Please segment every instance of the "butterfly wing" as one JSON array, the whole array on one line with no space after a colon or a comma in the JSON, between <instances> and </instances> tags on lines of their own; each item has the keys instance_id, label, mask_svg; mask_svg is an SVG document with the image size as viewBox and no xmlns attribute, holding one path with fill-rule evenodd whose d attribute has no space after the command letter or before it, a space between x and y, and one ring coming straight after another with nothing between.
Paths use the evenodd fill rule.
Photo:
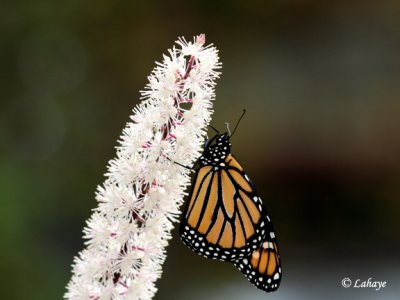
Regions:
<instances>
[{"instance_id":1,"label":"butterfly wing","mask_svg":"<svg viewBox=\"0 0 400 300\"><path fill-rule=\"evenodd\" d=\"M183 215L180 228L180 236L184 243L195 252L208 258L234 261L248 256L259 247L266 234L265 224L265 209L253 185L241 166L230 153L224 161L223 167L203 166L198 171L189 196L189 201Z\"/></svg>"},{"instance_id":2,"label":"butterfly wing","mask_svg":"<svg viewBox=\"0 0 400 300\"><path fill-rule=\"evenodd\" d=\"M269 218L266 221L269 227L269 231L264 241L248 258L234 262L234 265L245 275L247 279L259 289L268 292L272 292L278 289L281 281L282 271L280 257L274 231L273 230Z\"/></svg>"}]
</instances>

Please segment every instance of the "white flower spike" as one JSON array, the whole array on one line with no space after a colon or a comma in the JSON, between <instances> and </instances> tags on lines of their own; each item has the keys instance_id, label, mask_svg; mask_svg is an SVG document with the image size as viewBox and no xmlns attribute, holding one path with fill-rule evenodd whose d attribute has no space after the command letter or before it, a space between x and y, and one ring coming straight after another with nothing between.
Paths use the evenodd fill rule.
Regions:
<instances>
[{"instance_id":1,"label":"white flower spike","mask_svg":"<svg viewBox=\"0 0 400 300\"><path fill-rule=\"evenodd\" d=\"M215 81L219 76L221 66L216 48L211 45L205 46L205 34L196 37L192 43L180 38L174 46L152 72L145 90L141 92L143 101L133 111L132 122L128 122L121 136L117 150L117 157L109 162L107 177L103 185L99 186L96 193L98 205L84 230L84 235L86 248L74 259L72 277L68 285L64 298L74 300L128 299L137 300L152 299L156 291L155 282L161 275L161 266L166 257L166 247L171 236L172 222L176 221L189 179L189 170L175 163L191 166L200 155L201 147L211 116L214 97Z\"/></svg>"}]
</instances>

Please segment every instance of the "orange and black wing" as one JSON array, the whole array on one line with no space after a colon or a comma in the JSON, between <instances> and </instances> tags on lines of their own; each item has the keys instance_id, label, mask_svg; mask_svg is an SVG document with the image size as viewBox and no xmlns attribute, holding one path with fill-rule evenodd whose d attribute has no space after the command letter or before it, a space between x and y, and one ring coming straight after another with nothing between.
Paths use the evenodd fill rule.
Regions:
<instances>
[{"instance_id":1,"label":"orange and black wing","mask_svg":"<svg viewBox=\"0 0 400 300\"><path fill-rule=\"evenodd\" d=\"M266 234L266 212L261 200L251 182L241 166L233 156L229 153L221 167L209 166L203 166L198 170L189 196L189 200L183 215L180 228L180 236L184 243L195 252L208 258L235 261L247 257L260 246Z\"/></svg>"},{"instance_id":2,"label":"orange and black wing","mask_svg":"<svg viewBox=\"0 0 400 300\"><path fill-rule=\"evenodd\" d=\"M270 231L267 236L266 241L247 258L240 261L234 262L235 266L247 277L247 279L259 289L268 292L272 292L278 289L282 276L282 271L279 252L274 232Z\"/></svg>"}]
</instances>

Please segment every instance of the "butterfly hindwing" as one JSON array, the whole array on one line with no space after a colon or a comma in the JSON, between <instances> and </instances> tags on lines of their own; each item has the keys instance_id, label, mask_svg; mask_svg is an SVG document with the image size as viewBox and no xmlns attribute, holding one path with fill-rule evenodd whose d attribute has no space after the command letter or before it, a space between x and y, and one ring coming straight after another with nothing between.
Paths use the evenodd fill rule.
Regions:
<instances>
[{"instance_id":1,"label":"butterfly hindwing","mask_svg":"<svg viewBox=\"0 0 400 300\"><path fill-rule=\"evenodd\" d=\"M215 144L206 148L200 160L201 167L197 172L189 197L189 201L183 215L180 228L180 236L184 243L195 252L208 258L232 261L245 258L258 248L266 235L265 222L266 212L261 200L250 180L239 163L230 152L229 138L223 135L216 138Z\"/></svg>"},{"instance_id":2,"label":"butterfly hindwing","mask_svg":"<svg viewBox=\"0 0 400 300\"><path fill-rule=\"evenodd\" d=\"M247 258L234 262L234 265L245 275L247 279L259 289L268 292L272 292L278 289L279 287L282 276L282 270L279 252L277 243L273 229L268 217L266 222L270 224L269 229L270 230L267 234L265 239L261 245Z\"/></svg>"}]
</instances>

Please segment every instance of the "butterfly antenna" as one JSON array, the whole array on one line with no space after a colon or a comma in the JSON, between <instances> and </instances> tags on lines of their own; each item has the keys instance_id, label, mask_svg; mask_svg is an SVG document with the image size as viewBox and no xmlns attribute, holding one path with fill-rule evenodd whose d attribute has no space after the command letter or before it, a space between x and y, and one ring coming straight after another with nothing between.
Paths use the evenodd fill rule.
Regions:
<instances>
[{"instance_id":1,"label":"butterfly antenna","mask_svg":"<svg viewBox=\"0 0 400 300\"><path fill-rule=\"evenodd\" d=\"M245 110L244 108L242 114L237 122L235 127L232 133L229 133L229 136L232 137L238 127L239 124L244 116L246 112L246 108ZM229 124L227 126L228 128L228 132L229 130Z\"/></svg>"},{"instance_id":2,"label":"butterfly antenna","mask_svg":"<svg viewBox=\"0 0 400 300\"><path fill-rule=\"evenodd\" d=\"M211 125L207 125L214 130L217 134L221 134L220 133L216 128Z\"/></svg>"}]
</instances>

